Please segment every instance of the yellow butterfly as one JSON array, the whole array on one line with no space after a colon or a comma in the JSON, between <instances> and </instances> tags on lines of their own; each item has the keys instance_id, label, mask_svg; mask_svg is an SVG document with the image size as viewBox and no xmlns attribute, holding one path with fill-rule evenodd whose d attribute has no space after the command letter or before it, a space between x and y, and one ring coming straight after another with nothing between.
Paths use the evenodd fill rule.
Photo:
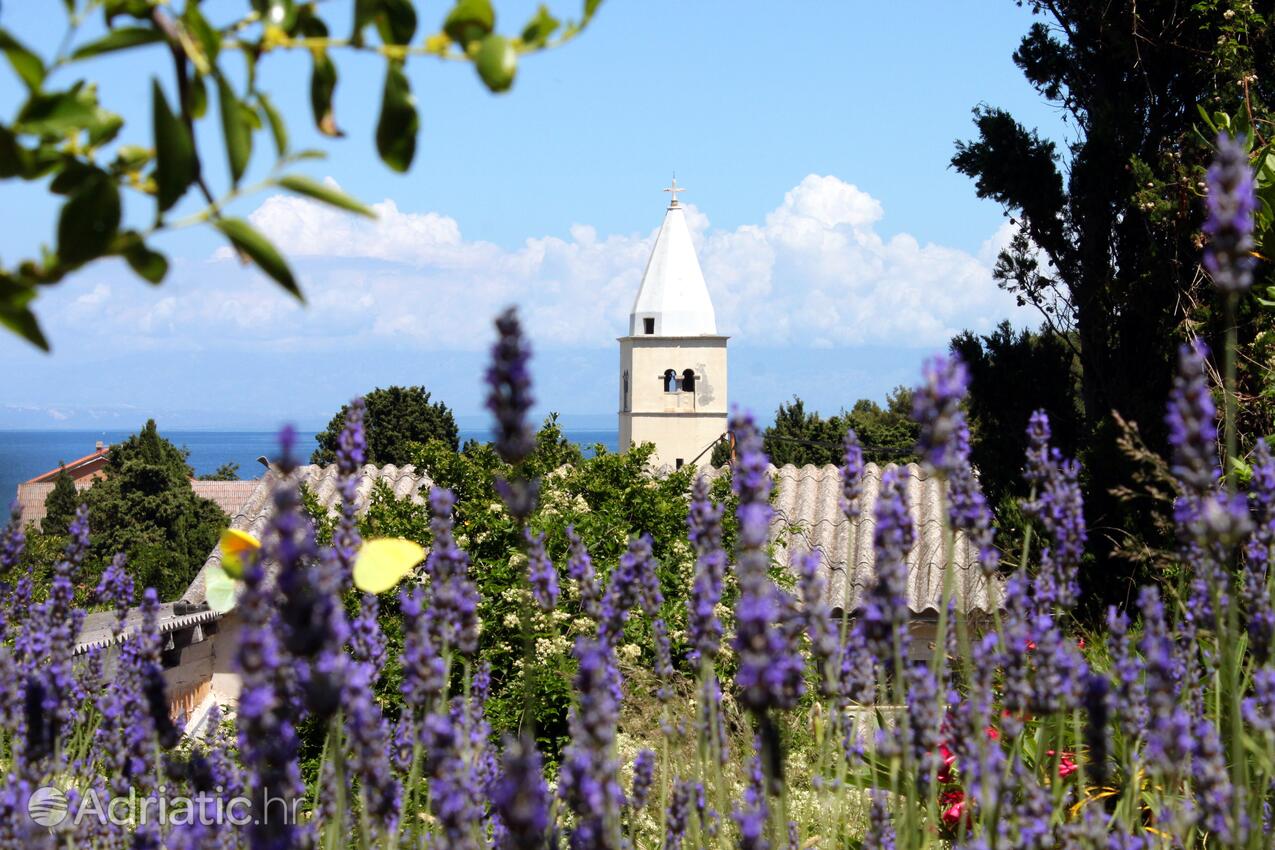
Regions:
<instances>
[{"instance_id":1,"label":"yellow butterfly","mask_svg":"<svg viewBox=\"0 0 1275 850\"><path fill-rule=\"evenodd\" d=\"M217 614L225 614L236 606L241 584L220 567L214 565L209 567L205 580L205 597L210 610Z\"/></svg>"},{"instance_id":2,"label":"yellow butterfly","mask_svg":"<svg viewBox=\"0 0 1275 850\"><path fill-rule=\"evenodd\" d=\"M260 549L261 543L256 537L248 533L237 529L230 528L222 531L220 538L220 544L222 552L222 567L227 575L232 578L243 579L244 561L247 556Z\"/></svg>"},{"instance_id":3,"label":"yellow butterfly","mask_svg":"<svg viewBox=\"0 0 1275 850\"><path fill-rule=\"evenodd\" d=\"M354 584L362 591L374 594L382 593L394 587L424 559L425 551L419 544L400 538L380 538L366 541L360 549L353 570Z\"/></svg>"}]
</instances>

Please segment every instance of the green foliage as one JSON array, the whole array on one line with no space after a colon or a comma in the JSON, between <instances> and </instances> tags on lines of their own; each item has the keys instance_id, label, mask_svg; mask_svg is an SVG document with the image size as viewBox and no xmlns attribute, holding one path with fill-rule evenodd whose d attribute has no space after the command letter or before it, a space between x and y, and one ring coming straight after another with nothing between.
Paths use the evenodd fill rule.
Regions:
<instances>
[{"instance_id":1,"label":"green foliage","mask_svg":"<svg viewBox=\"0 0 1275 850\"><path fill-rule=\"evenodd\" d=\"M220 530L225 527L229 519L214 502L197 496L191 488L192 471L187 462L187 453L160 435L153 420L148 421L141 431L111 448L104 478L95 482L84 494L90 510L91 560L85 571L95 584L97 574L116 552L124 552L138 587L156 587L161 599L175 599L183 593L216 544Z\"/></svg>"},{"instance_id":2,"label":"green foliage","mask_svg":"<svg viewBox=\"0 0 1275 850\"><path fill-rule=\"evenodd\" d=\"M617 455L598 445L588 459L565 436L553 415L537 434L537 446L523 470L542 479L539 508L529 523L532 531L546 535L546 547L563 580L559 610L543 615L532 603L526 584L526 561L518 526L494 492L494 479L511 473L489 445L470 441L459 453L439 439L415 446L412 460L438 486L449 487L457 494L456 531L459 545L469 553L481 598L479 613L483 626L479 655L492 666L493 690L486 713L498 733L518 728L524 705L524 635L533 642L536 657L530 680L536 694L536 730L547 753L555 754L566 738L566 712L570 702L571 644L590 625L581 615L577 588L566 577L567 527L573 527L587 545L603 581L635 535L650 534L666 601L664 609L677 656L684 653L687 599L693 570L693 555L685 534L691 472L689 468L658 478L648 468L653 449L648 444ZM396 499L386 487L376 489L360 528L365 537L400 536L430 545L429 518L425 504ZM628 663L653 664L650 627L645 618L632 618L621 654ZM397 606L382 598L382 628L397 629ZM391 651L385 680L398 681L397 653ZM714 492L720 497L729 493L726 477L714 481ZM386 699L398 700L393 686L385 686ZM733 539L733 518L727 522L728 545Z\"/></svg>"},{"instance_id":3,"label":"green foliage","mask_svg":"<svg viewBox=\"0 0 1275 850\"><path fill-rule=\"evenodd\" d=\"M58 283L83 266L108 257L122 257L141 278L156 285L166 277L169 262L145 242L161 231L193 224L211 223L239 254L300 300L303 292L281 252L246 221L222 215L225 205L251 192L277 187L359 214L372 215L371 210L341 192L285 170L324 153L290 149L286 125L263 86L262 64L272 53L305 52L311 57L310 99L316 128L326 137L342 137L332 106L339 75L331 53L341 50L371 53L386 62L386 77L375 137L380 159L397 172L411 168L421 121L406 69L409 59L425 57L470 63L490 92L506 92L514 83L519 57L559 46L575 38L590 22L600 2L585 0L579 19L563 25L542 5L515 36L496 33L496 13L488 0L457 0L433 34L417 39L418 13L413 0L357 0L353 34L334 39L320 14L327 6L290 0L241 2L222 9L215 23L205 17L206 6L192 0L180 11L162 0L65 4L69 29L48 59L0 27L0 49L25 89L26 98L11 121L0 121L0 180L46 181L50 192L65 197L59 216L54 250L42 246L35 257L0 266L0 324L44 350L50 347L31 305L42 286ZM79 61L101 57L123 63L133 58L122 54L163 45L172 61L171 81L150 80L150 127L136 129L100 102L93 79L76 72ZM252 187L241 185L252 166L255 138L268 130L276 157L267 177ZM154 214L141 229L124 221L122 194L127 191L153 198ZM228 168L228 184L218 195L206 179L208 148L220 143ZM99 39L83 42L80 28L99 5L108 31ZM198 124L209 117L209 90L216 92L219 132L199 132ZM247 62L247 82L238 86L231 71ZM165 217L184 202L191 215L178 221ZM132 132L132 142L117 141Z\"/></svg>"},{"instance_id":4,"label":"green foliage","mask_svg":"<svg viewBox=\"0 0 1275 850\"><path fill-rule=\"evenodd\" d=\"M1006 320L990 334L982 336L966 331L952 339L951 350L968 366L970 381L967 411L971 432L971 458L988 501L995 506L1022 494L1022 470L1027 444L1026 429L1031 412L1041 408L1049 414L1053 445L1069 456L1075 456L1081 437L1081 413L1076 356L1066 341L1049 332L1015 331Z\"/></svg>"},{"instance_id":5,"label":"green foliage","mask_svg":"<svg viewBox=\"0 0 1275 850\"><path fill-rule=\"evenodd\" d=\"M367 445L366 462L377 465L393 464L400 467L412 462L413 444L422 444L438 439L453 452L458 449L459 431L451 410L441 401L431 402L431 395L421 386L376 388L365 395L366 411L365 426ZM335 462L338 439L350 406L344 404L330 421L326 429L315 437L319 445L312 455L312 462L320 465Z\"/></svg>"},{"instance_id":6,"label":"green foliage","mask_svg":"<svg viewBox=\"0 0 1275 850\"><path fill-rule=\"evenodd\" d=\"M41 524L41 528L47 533L61 533L65 531L73 519L77 509L83 500L65 466L60 465L59 471L54 480L54 487L45 500L46 515Z\"/></svg>"},{"instance_id":7,"label":"green foliage","mask_svg":"<svg viewBox=\"0 0 1275 850\"><path fill-rule=\"evenodd\" d=\"M1199 270L1204 172L1213 151L1200 127L1196 104L1209 104L1269 120L1275 77L1257 71L1275 64L1275 36L1255 5L1206 0L1185 5L1169 0L1139 2L1132 26L1127 6L1094 0L1027 3L1037 16L1012 58L1034 88L1062 113L1072 131L1063 149L1002 109L984 105L975 109L976 139L959 143L951 164L974 180L978 196L995 200L1012 216L1018 231L995 268L996 279L1022 303L1037 308L1049 332L1071 342L1078 353L1080 397L1083 408L1080 448L1087 468L1086 503L1093 527L1116 530L1089 538L1098 560L1085 585L1099 604L1124 602L1133 574L1129 565L1114 557L1115 541L1148 533L1147 521L1114 495L1131 486L1132 466L1117 449L1116 414L1138 425L1152 450L1165 449L1164 402L1169 390L1184 314L1207 302L1208 277ZM1207 336L1220 336L1220 324L1211 316L1209 324L1196 326Z\"/></svg>"},{"instance_id":8,"label":"green foliage","mask_svg":"<svg viewBox=\"0 0 1275 850\"><path fill-rule=\"evenodd\" d=\"M228 462L220 465L214 472L200 476L198 480L213 481L233 481L240 480L239 471L239 464L234 462Z\"/></svg>"},{"instance_id":9,"label":"green foliage","mask_svg":"<svg viewBox=\"0 0 1275 850\"><path fill-rule=\"evenodd\" d=\"M817 412L807 412L801 399L794 396L792 403L780 403L774 422L763 431L764 447L774 465L841 465L843 457L843 442L847 430L853 428L863 445L865 461L879 464L912 462L915 458L917 427L911 418L912 390L899 386L888 395L885 408L870 399L858 400L849 412L844 410L826 419ZM729 444L720 444L715 448L712 460L714 467L729 462Z\"/></svg>"}]
</instances>

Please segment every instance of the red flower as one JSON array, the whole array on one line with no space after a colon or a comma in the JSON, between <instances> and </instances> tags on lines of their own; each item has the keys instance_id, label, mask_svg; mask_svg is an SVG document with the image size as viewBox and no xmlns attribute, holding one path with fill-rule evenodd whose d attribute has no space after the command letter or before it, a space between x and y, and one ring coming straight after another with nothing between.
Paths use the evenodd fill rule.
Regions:
<instances>
[{"instance_id":1,"label":"red flower","mask_svg":"<svg viewBox=\"0 0 1275 850\"><path fill-rule=\"evenodd\" d=\"M1000 739L1000 732L993 726L989 725L986 729L986 735L989 740L996 741Z\"/></svg>"},{"instance_id":2,"label":"red flower","mask_svg":"<svg viewBox=\"0 0 1275 850\"><path fill-rule=\"evenodd\" d=\"M944 741L939 747L939 751L942 761L942 765L937 773L937 778L939 782L945 784L950 783L953 779L952 768L956 761L956 756L949 748Z\"/></svg>"},{"instance_id":3,"label":"red flower","mask_svg":"<svg viewBox=\"0 0 1275 850\"><path fill-rule=\"evenodd\" d=\"M1084 638L1080 637L1077 642L1077 648L1083 651L1086 647L1086 643Z\"/></svg>"},{"instance_id":4,"label":"red flower","mask_svg":"<svg viewBox=\"0 0 1275 850\"><path fill-rule=\"evenodd\" d=\"M940 797L940 804L943 810L941 816L944 823L949 829L955 830L963 818L968 826L972 821L972 815L963 791L957 789L943 793Z\"/></svg>"},{"instance_id":5,"label":"red flower","mask_svg":"<svg viewBox=\"0 0 1275 850\"><path fill-rule=\"evenodd\" d=\"M1072 754L1064 752L1060 757L1058 769L1059 777L1064 779L1074 773L1078 770L1078 766L1074 760ZM1050 757L1055 756L1055 751L1049 750L1046 754Z\"/></svg>"}]
</instances>

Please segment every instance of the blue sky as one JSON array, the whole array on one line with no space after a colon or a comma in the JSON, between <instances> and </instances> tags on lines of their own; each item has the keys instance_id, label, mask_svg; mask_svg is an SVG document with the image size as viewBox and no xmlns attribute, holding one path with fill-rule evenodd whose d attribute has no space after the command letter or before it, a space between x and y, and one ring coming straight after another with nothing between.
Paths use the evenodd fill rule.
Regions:
<instances>
[{"instance_id":1,"label":"blue sky","mask_svg":"<svg viewBox=\"0 0 1275 850\"><path fill-rule=\"evenodd\" d=\"M723 332L731 334L730 399L765 414L794 393L828 413L913 379L922 360L963 327L985 332L1001 319L1032 321L991 283L989 269L1007 228L997 205L976 199L971 182L948 167L954 140L971 134L970 109L981 101L1005 107L1056 136L1059 118L1028 86L1009 59L1031 17L1009 0L890 3L810 2L791 4L609 0L588 33L564 49L524 61L511 94L489 96L466 65L417 60L409 70L423 118L417 158L409 175L395 175L378 162L371 139L383 65L371 57L341 54L336 111L349 136L331 143L310 129L305 56L271 55L259 67L260 80L287 115L295 147L325 147L331 156L301 169L378 206L377 223L359 222L287 197L253 196L232 210L253 220L290 253L312 303L303 309L228 257L208 230L186 231L156 241L174 263L165 286L149 288L110 263L86 269L37 303L55 352L40 355L11 338L0 338L0 427L128 427L152 414L171 427L261 427L287 420L313 425L355 393L390 383L423 383L465 417L481 413L481 374L490 316L506 302L522 304L536 349L539 407L605 424L615 410L617 346L673 172L677 172ZM130 120L123 141L147 141L150 75L170 85L162 50L149 48L129 58L111 57L62 70L55 82L81 70L99 81L104 103ZM5 184L5 227L0 230L0 255L8 262L52 240L56 208L38 188ZM45 3L5 3L0 23L46 56L62 37L62 22ZM535 6L497 2L501 28L515 31ZM0 104L12 115L22 94L7 66L0 70ZM142 226L153 215L149 198L127 199L127 218ZM268 140L259 135L249 180L273 164ZM205 150L218 153L215 116L205 127ZM243 4L205 3L214 21ZM209 176L224 186L224 167L212 154ZM560 18L576 8L555 3Z\"/></svg>"}]
</instances>

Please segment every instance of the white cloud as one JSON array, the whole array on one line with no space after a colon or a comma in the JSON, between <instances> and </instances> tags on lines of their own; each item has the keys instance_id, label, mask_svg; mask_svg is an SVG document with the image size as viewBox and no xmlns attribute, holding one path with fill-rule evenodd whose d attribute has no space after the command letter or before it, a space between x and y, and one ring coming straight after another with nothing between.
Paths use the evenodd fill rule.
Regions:
<instances>
[{"instance_id":1,"label":"white cloud","mask_svg":"<svg viewBox=\"0 0 1275 850\"><path fill-rule=\"evenodd\" d=\"M567 237L531 237L515 249L465 239L457 220L436 212L407 212L390 199L374 205L379 217L374 222L288 195L268 197L249 218L293 259L309 303L302 310L254 273L241 273L229 250L218 250L212 264L186 264L161 291L98 284L66 313L72 323L77 312L146 346L204 345L215 339L286 348L359 348L381 340L419 349L475 349L489 343L491 317L507 303L520 303L535 344L558 347L608 347L623 332L658 223L646 234L599 234L592 225L575 224ZM688 204L688 218L717 311L719 330L748 345L814 347L864 344L940 347L961 328L985 330L1001 319L1029 320L992 281L990 268L1009 231L1001 227L976 255L898 234L887 238L877 230L884 213L880 201L835 176L808 175L759 223L715 230L702 210Z\"/></svg>"}]
</instances>

